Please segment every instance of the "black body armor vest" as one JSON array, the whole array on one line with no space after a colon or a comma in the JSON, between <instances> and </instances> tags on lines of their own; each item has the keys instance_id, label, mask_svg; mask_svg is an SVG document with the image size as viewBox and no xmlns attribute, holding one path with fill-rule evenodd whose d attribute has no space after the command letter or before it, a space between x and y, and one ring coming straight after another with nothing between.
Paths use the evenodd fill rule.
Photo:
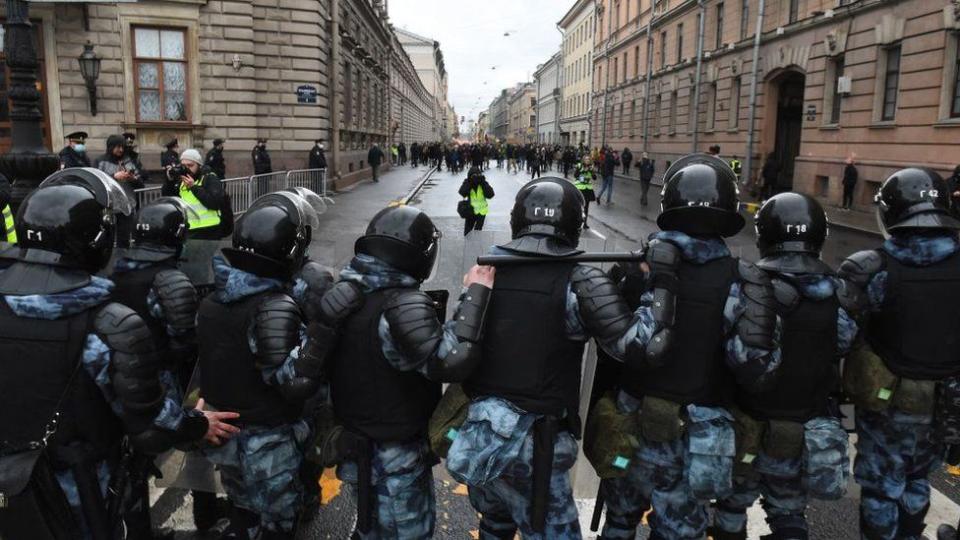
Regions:
<instances>
[{"instance_id":1,"label":"black body armor vest","mask_svg":"<svg viewBox=\"0 0 960 540\"><path fill-rule=\"evenodd\" d=\"M123 435L121 423L86 370L77 364L81 361L87 335L92 331L96 308L56 320L47 320L17 317L0 295L0 441L14 447L41 439L56 410L58 400L64 395L56 433L48 442L56 467L67 467L58 458L58 449L69 446L82 449L85 456L93 461L114 457ZM78 370L66 394L67 384L75 370Z\"/></svg>"},{"instance_id":2,"label":"black body armor vest","mask_svg":"<svg viewBox=\"0 0 960 540\"><path fill-rule=\"evenodd\" d=\"M871 314L868 330L868 342L892 372L901 377L918 380L937 380L960 374L960 252L940 262L926 267L907 265L880 251L886 262L887 275L884 301L879 313Z\"/></svg>"},{"instance_id":3,"label":"black body armor vest","mask_svg":"<svg viewBox=\"0 0 960 540\"><path fill-rule=\"evenodd\" d=\"M141 269L124 272L115 272L110 278L116 285L111 296L112 300L130 308L138 314L150 330L157 351L168 351L169 339L163 322L152 315L148 306L147 297L149 292L152 287L157 274L165 270L176 269L175 264L160 262Z\"/></svg>"},{"instance_id":4,"label":"black body armor vest","mask_svg":"<svg viewBox=\"0 0 960 540\"><path fill-rule=\"evenodd\" d=\"M499 269L488 308L486 333L483 342L483 361L463 386L470 397L489 395L506 399L525 411L568 419L568 427L575 436L579 436L579 397L583 343L569 340L565 334L566 297L574 264L568 263L508 266Z\"/></svg>"},{"instance_id":5,"label":"black body armor vest","mask_svg":"<svg viewBox=\"0 0 960 540\"><path fill-rule=\"evenodd\" d=\"M378 336L379 323L386 303L397 294L403 294L404 289L383 289L367 294L362 308L348 317L341 329L341 338L332 354L331 371L331 388L335 417L345 428L377 441L407 441L426 434L427 424L441 396L441 384L431 381L417 371L400 371L391 366L383 354L381 341Z\"/></svg>"},{"instance_id":6,"label":"black body armor vest","mask_svg":"<svg viewBox=\"0 0 960 540\"><path fill-rule=\"evenodd\" d=\"M781 339L781 361L775 384L761 393L737 392L738 402L743 410L755 419L786 420L803 423L813 418L829 414L829 397L839 386L838 345L837 321L839 304L836 294L821 300L802 298L793 310L779 313L783 324Z\"/></svg>"},{"instance_id":7,"label":"black body armor vest","mask_svg":"<svg viewBox=\"0 0 960 540\"><path fill-rule=\"evenodd\" d=\"M233 303L223 304L214 299L216 295L210 295L202 301L198 313L198 343L202 394L207 402L219 410L239 412L241 423L268 426L275 426L296 421L301 416L302 406L285 401L278 389L268 386L262 379L261 372L256 366L254 354L249 349L248 332L262 300L273 291L268 291L250 296Z\"/></svg>"},{"instance_id":8,"label":"black body armor vest","mask_svg":"<svg viewBox=\"0 0 960 540\"><path fill-rule=\"evenodd\" d=\"M683 261L678 268L679 285L674 339L665 366L652 370L627 369L623 389L638 399L648 395L672 401L682 405L692 404L714 406L727 403L732 396L734 381L725 363L724 309L731 285L738 279L737 258L723 257L701 265Z\"/></svg>"}]
</instances>

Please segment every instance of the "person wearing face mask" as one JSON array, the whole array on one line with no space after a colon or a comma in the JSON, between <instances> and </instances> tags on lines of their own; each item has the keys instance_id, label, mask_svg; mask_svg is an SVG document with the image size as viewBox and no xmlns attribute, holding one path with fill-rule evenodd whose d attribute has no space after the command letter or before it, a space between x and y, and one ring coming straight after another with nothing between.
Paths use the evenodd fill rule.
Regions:
<instances>
[{"instance_id":1,"label":"person wearing face mask","mask_svg":"<svg viewBox=\"0 0 960 540\"><path fill-rule=\"evenodd\" d=\"M180 165L169 169L161 191L164 196L175 196L184 200L194 211L196 215L191 215L189 226L191 233L191 238L207 240L219 239L223 236L222 215L226 208L225 198L221 180L211 168L202 164L203 159L196 149L186 149L180 157Z\"/></svg>"},{"instance_id":2,"label":"person wearing face mask","mask_svg":"<svg viewBox=\"0 0 960 540\"><path fill-rule=\"evenodd\" d=\"M85 141L88 136L86 132L81 131L77 131L67 135L67 145L60 151L59 156L61 165L61 169L65 168L80 167L91 167L90 161L85 152Z\"/></svg>"},{"instance_id":3,"label":"person wearing face mask","mask_svg":"<svg viewBox=\"0 0 960 540\"><path fill-rule=\"evenodd\" d=\"M160 161L161 163L161 167L165 169L169 169L176 166L179 162L179 150L178 139L174 137L165 140L162 143L165 148L165 151L161 153Z\"/></svg>"},{"instance_id":4,"label":"person wearing face mask","mask_svg":"<svg viewBox=\"0 0 960 540\"><path fill-rule=\"evenodd\" d=\"M107 151L97 159L96 168L104 172L118 182L128 198L132 201L136 201L136 190L142 188L144 184L138 171L137 162L131 159L127 154L127 149L125 138L120 135L110 135L106 142ZM133 218L126 216L118 216L116 234L117 247L128 247L134 223Z\"/></svg>"}]
</instances>

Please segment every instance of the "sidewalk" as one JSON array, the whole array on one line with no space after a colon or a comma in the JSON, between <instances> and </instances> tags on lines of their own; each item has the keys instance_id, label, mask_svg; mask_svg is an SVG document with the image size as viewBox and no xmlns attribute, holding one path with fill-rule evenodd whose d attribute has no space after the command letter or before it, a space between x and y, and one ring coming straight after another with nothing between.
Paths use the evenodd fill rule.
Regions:
<instances>
[{"instance_id":1,"label":"sidewalk","mask_svg":"<svg viewBox=\"0 0 960 540\"><path fill-rule=\"evenodd\" d=\"M878 226L874 212L858 210L844 211L832 204L825 204L824 209L831 226L873 235L881 236L881 232ZM640 182L638 176L628 176L616 173L615 178L625 182L618 182L617 188L629 182L636 184L636 202L639 203L640 192L639 188ZM654 202L654 192L656 192L656 207L659 211L659 197L661 182L660 177L655 177L648 196L651 202L647 208L653 207ZM748 218L752 218L761 204L756 201L742 201L741 206L741 212ZM741 195L749 195L742 192Z\"/></svg>"}]
</instances>

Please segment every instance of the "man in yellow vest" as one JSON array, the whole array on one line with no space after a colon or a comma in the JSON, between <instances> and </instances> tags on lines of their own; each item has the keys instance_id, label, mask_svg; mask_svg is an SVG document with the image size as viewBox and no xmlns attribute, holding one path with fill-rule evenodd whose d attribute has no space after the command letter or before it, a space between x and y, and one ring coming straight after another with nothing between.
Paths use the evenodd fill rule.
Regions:
<instances>
[{"instance_id":1,"label":"man in yellow vest","mask_svg":"<svg viewBox=\"0 0 960 540\"><path fill-rule=\"evenodd\" d=\"M15 229L14 216L10 204L12 197L12 188L8 179L2 174L0 174L0 222L4 226L0 230L0 242L6 242L14 245L17 241Z\"/></svg>"},{"instance_id":2,"label":"man in yellow vest","mask_svg":"<svg viewBox=\"0 0 960 540\"><path fill-rule=\"evenodd\" d=\"M742 177L741 179L742 171L742 163L735 154L729 162L730 167L734 172L736 174L738 183L742 182Z\"/></svg>"},{"instance_id":3,"label":"man in yellow vest","mask_svg":"<svg viewBox=\"0 0 960 540\"><path fill-rule=\"evenodd\" d=\"M596 197L593 187L593 183L595 172L591 165L591 160L587 155L581 161L576 163L574 172L575 178L574 184L584 197L584 214L583 229L590 229L587 221L590 202L595 201Z\"/></svg>"},{"instance_id":4,"label":"man in yellow vest","mask_svg":"<svg viewBox=\"0 0 960 540\"><path fill-rule=\"evenodd\" d=\"M162 186L162 194L166 196L178 196L195 211L196 215L189 218L190 239L217 240L223 237L222 216L225 211L229 211L226 207L226 200L221 183L221 179L207 166L203 165L203 158L197 150L191 148L184 151L180 157L180 166L170 168L167 172L167 179Z\"/></svg>"},{"instance_id":5,"label":"man in yellow vest","mask_svg":"<svg viewBox=\"0 0 960 540\"><path fill-rule=\"evenodd\" d=\"M486 215L488 214L488 204L487 200L494 197L494 191L478 168L474 166L468 171L468 176L463 182L459 190L459 194L463 197L469 199L473 211L471 215L465 219L464 237L472 230L482 230Z\"/></svg>"}]
</instances>

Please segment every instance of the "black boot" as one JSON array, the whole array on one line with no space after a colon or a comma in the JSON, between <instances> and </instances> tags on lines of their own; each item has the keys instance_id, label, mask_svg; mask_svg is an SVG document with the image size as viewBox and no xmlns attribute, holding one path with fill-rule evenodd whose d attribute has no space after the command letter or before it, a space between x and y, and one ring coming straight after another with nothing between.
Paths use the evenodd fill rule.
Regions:
<instances>
[{"instance_id":1,"label":"black boot","mask_svg":"<svg viewBox=\"0 0 960 540\"><path fill-rule=\"evenodd\" d=\"M771 534L762 536L760 540L808 540L808 531L800 528L782 528L772 532Z\"/></svg>"},{"instance_id":2,"label":"black boot","mask_svg":"<svg viewBox=\"0 0 960 540\"><path fill-rule=\"evenodd\" d=\"M196 530L201 533L206 533L216 526L219 522L227 517L228 510L228 505L225 499L221 499L214 493L199 491L192 491L193 501L193 516Z\"/></svg>"},{"instance_id":3,"label":"black boot","mask_svg":"<svg viewBox=\"0 0 960 540\"><path fill-rule=\"evenodd\" d=\"M899 514L897 538L922 538L925 527L924 519L929 509L929 503L916 514L906 514L901 506Z\"/></svg>"},{"instance_id":4,"label":"black boot","mask_svg":"<svg viewBox=\"0 0 960 540\"><path fill-rule=\"evenodd\" d=\"M747 538L746 531L734 532L729 532L721 529L715 526L709 526L707 530L706 534L716 540L746 540Z\"/></svg>"}]
</instances>

